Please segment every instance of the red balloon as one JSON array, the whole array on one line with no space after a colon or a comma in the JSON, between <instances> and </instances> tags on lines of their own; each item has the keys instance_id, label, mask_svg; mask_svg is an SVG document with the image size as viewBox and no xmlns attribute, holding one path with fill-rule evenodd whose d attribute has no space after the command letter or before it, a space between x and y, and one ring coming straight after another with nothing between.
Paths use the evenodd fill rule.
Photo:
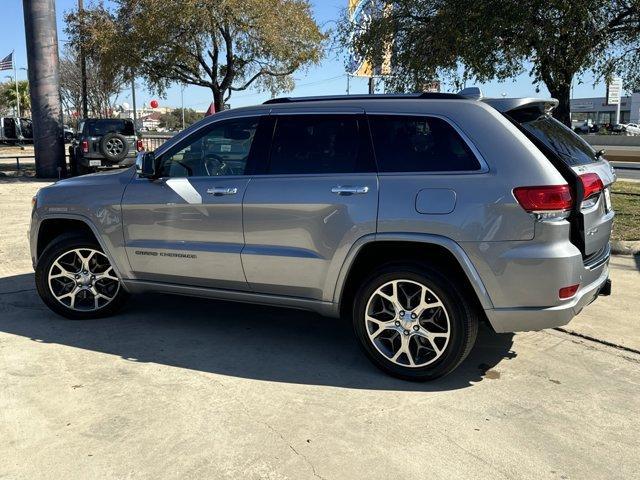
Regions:
<instances>
[{"instance_id":1,"label":"red balloon","mask_svg":"<svg viewBox=\"0 0 640 480\"><path fill-rule=\"evenodd\" d=\"M151 108L157 108L159 104L157 100L153 99L155 100L151 100L150 103Z\"/></svg>"}]
</instances>

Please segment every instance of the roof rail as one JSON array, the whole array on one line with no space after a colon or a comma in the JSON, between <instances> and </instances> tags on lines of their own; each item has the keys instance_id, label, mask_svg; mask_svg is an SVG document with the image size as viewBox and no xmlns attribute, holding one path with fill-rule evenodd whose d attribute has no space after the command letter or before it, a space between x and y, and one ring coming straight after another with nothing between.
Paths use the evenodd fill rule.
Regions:
<instances>
[{"instance_id":1,"label":"roof rail","mask_svg":"<svg viewBox=\"0 0 640 480\"><path fill-rule=\"evenodd\" d=\"M444 93L424 92L426 93L408 94L368 94L346 95L324 96L296 97L284 97L271 99L264 102L265 105L272 104L324 101L361 100L378 100L401 99L467 99L461 95L450 93Z\"/></svg>"}]
</instances>

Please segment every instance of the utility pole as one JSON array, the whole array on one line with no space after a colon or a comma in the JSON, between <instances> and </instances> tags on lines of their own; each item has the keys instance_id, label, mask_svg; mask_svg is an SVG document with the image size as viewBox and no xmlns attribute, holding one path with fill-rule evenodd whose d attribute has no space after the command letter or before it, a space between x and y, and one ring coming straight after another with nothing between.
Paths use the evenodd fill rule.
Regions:
<instances>
[{"instance_id":1,"label":"utility pole","mask_svg":"<svg viewBox=\"0 0 640 480\"><path fill-rule=\"evenodd\" d=\"M33 124L36 173L39 178L51 178L66 177L66 167L60 94L58 43L56 23L55 0L23 0L23 6L28 65L28 73Z\"/></svg>"},{"instance_id":2,"label":"utility pole","mask_svg":"<svg viewBox=\"0 0 640 480\"><path fill-rule=\"evenodd\" d=\"M185 85L184 82L181 86L181 104L182 124L182 130L186 129L185 128L185 119L184 100L184 93Z\"/></svg>"},{"instance_id":3,"label":"utility pole","mask_svg":"<svg viewBox=\"0 0 640 480\"><path fill-rule=\"evenodd\" d=\"M80 23L80 42L79 55L81 75L81 91L82 115L84 119L88 118L88 101L87 86L86 63L84 48L84 0L78 0L78 8Z\"/></svg>"},{"instance_id":4,"label":"utility pole","mask_svg":"<svg viewBox=\"0 0 640 480\"><path fill-rule=\"evenodd\" d=\"M373 75L369 77L368 88L368 93L371 95L375 94L375 78Z\"/></svg>"},{"instance_id":5,"label":"utility pole","mask_svg":"<svg viewBox=\"0 0 640 480\"><path fill-rule=\"evenodd\" d=\"M133 118L134 128L137 132L138 131L137 120L136 99L135 94L135 79L133 70L131 70L131 78L132 98Z\"/></svg>"}]
</instances>

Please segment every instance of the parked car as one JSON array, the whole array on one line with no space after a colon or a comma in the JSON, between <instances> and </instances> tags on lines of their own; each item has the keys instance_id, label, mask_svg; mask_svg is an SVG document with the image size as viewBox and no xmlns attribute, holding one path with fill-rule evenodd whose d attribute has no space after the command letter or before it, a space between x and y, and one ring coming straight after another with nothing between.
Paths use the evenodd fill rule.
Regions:
<instances>
[{"instance_id":1,"label":"parked car","mask_svg":"<svg viewBox=\"0 0 640 480\"><path fill-rule=\"evenodd\" d=\"M64 139L65 143L71 143L73 140L75 136L75 132L70 126L64 125Z\"/></svg>"},{"instance_id":2,"label":"parked car","mask_svg":"<svg viewBox=\"0 0 640 480\"><path fill-rule=\"evenodd\" d=\"M108 118L106 119L87 119L80 122L77 136L69 148L71 172L73 176L96 172L99 169L125 167L133 165L138 151L143 150L142 141L138 138L132 119L118 119Z\"/></svg>"},{"instance_id":3,"label":"parked car","mask_svg":"<svg viewBox=\"0 0 640 480\"><path fill-rule=\"evenodd\" d=\"M609 164L575 133L548 115L557 100L532 98L471 100L460 95L427 93L417 96L388 95L276 99L259 106L224 111L200 121L151 152L140 153L134 168L60 181L37 192L30 229L30 246L38 293L49 308L68 318L87 319L114 314L132 293L160 292L298 308L350 320L363 351L375 365L391 375L413 380L431 380L453 371L472 350L480 322L486 322L497 332L535 330L564 325L600 294L609 294L609 239L614 215L609 192L615 177ZM221 328L228 328L230 319L216 317ZM232 326L241 327L242 319L235 318Z\"/></svg>"},{"instance_id":4,"label":"parked car","mask_svg":"<svg viewBox=\"0 0 640 480\"><path fill-rule=\"evenodd\" d=\"M600 129L601 128L590 120L582 124L575 127L574 126L574 131L577 133L581 134L598 133Z\"/></svg>"},{"instance_id":5,"label":"parked car","mask_svg":"<svg viewBox=\"0 0 640 480\"><path fill-rule=\"evenodd\" d=\"M626 130L626 126L623 124L609 124L607 128L608 131L613 134L624 134Z\"/></svg>"},{"instance_id":6,"label":"parked car","mask_svg":"<svg viewBox=\"0 0 640 480\"><path fill-rule=\"evenodd\" d=\"M628 135L640 135L640 125L639 125L635 123L630 123L625 125L625 133Z\"/></svg>"},{"instance_id":7,"label":"parked car","mask_svg":"<svg viewBox=\"0 0 640 480\"><path fill-rule=\"evenodd\" d=\"M31 119L26 118L8 117L0 117L0 142L5 143L13 144L28 143L33 142L33 131Z\"/></svg>"}]
</instances>

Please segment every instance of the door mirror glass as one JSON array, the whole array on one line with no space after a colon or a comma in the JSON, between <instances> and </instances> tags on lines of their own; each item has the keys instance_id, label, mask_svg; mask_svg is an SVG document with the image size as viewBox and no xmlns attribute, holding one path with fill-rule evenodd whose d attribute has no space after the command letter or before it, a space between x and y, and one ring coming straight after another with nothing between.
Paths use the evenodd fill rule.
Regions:
<instances>
[{"instance_id":1,"label":"door mirror glass","mask_svg":"<svg viewBox=\"0 0 640 480\"><path fill-rule=\"evenodd\" d=\"M156 163L155 154L152 152L145 152L143 151L138 153L136 160L136 170L140 177L147 178L156 178Z\"/></svg>"}]
</instances>

